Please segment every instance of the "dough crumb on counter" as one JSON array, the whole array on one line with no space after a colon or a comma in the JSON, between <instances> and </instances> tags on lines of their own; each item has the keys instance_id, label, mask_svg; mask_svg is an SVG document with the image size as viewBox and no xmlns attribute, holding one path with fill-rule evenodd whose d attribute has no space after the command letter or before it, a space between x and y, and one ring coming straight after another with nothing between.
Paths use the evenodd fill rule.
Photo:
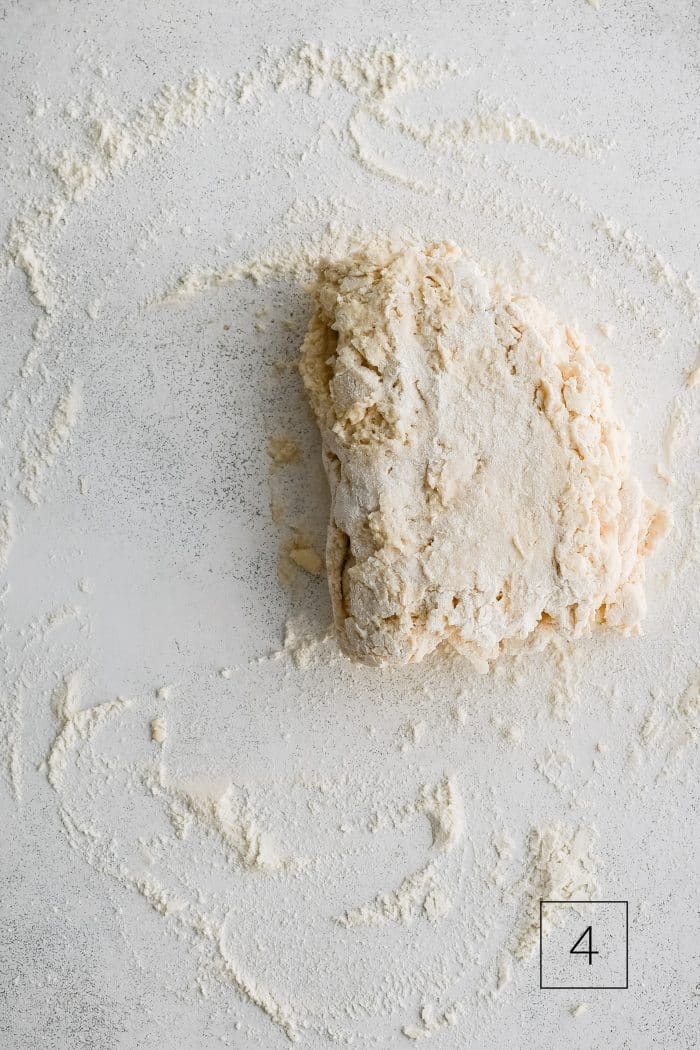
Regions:
<instances>
[{"instance_id":1,"label":"dough crumb on counter","mask_svg":"<svg viewBox=\"0 0 700 1050\"><path fill-rule=\"evenodd\" d=\"M270 458L275 465L286 465L300 461L301 457L301 451L296 443L290 438L285 435L276 435L269 439L267 447Z\"/></svg>"},{"instance_id":2,"label":"dough crumb on counter","mask_svg":"<svg viewBox=\"0 0 700 1050\"><path fill-rule=\"evenodd\" d=\"M165 718L161 716L151 719L150 728L151 740L161 745L165 742L167 735L167 726Z\"/></svg>"}]
</instances>

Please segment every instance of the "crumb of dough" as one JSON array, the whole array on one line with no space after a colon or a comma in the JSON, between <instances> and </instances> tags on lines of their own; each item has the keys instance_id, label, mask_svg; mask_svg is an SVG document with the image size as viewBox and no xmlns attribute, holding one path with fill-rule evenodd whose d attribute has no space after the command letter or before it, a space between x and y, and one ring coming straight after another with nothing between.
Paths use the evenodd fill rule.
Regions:
<instances>
[{"instance_id":1,"label":"crumb of dough","mask_svg":"<svg viewBox=\"0 0 700 1050\"><path fill-rule=\"evenodd\" d=\"M615 331L615 326L609 323L605 322L601 322L598 326L599 330L603 336L607 339L613 338Z\"/></svg>"},{"instance_id":2,"label":"crumb of dough","mask_svg":"<svg viewBox=\"0 0 700 1050\"><path fill-rule=\"evenodd\" d=\"M297 462L301 459L301 451L296 443L291 439L284 435L276 435L269 440L267 446L269 455L274 464L279 465L286 465Z\"/></svg>"},{"instance_id":3,"label":"crumb of dough","mask_svg":"<svg viewBox=\"0 0 700 1050\"><path fill-rule=\"evenodd\" d=\"M585 1002L581 1002L572 1006L569 1011L572 1017L577 1018L583 1015L589 1008L589 1004Z\"/></svg>"},{"instance_id":4,"label":"crumb of dough","mask_svg":"<svg viewBox=\"0 0 700 1050\"><path fill-rule=\"evenodd\" d=\"M325 557L335 623L341 647L351 658L372 665L417 662L443 643L468 657L480 670L488 670L501 654L546 646L554 637L578 638L603 625L627 635L638 634L645 611L645 560L670 527L669 513L648 499L628 469L626 432L611 408L611 370L598 359L575 330L563 324L535 299L490 286L481 268L451 243L422 245L376 241L342 259L322 261L310 290L316 309L301 351L300 370L322 434L324 464L333 500Z\"/></svg>"},{"instance_id":5,"label":"crumb of dough","mask_svg":"<svg viewBox=\"0 0 700 1050\"><path fill-rule=\"evenodd\" d=\"M291 534L281 547L278 567L279 577L283 583L288 585L292 584L297 574L299 568L312 575L319 576L323 574L325 567L323 559L315 548L313 543L305 533L297 527L291 527Z\"/></svg>"},{"instance_id":6,"label":"crumb of dough","mask_svg":"<svg viewBox=\"0 0 700 1050\"><path fill-rule=\"evenodd\" d=\"M700 384L700 364L690 371L686 380L686 386L691 389L694 388Z\"/></svg>"},{"instance_id":7,"label":"crumb of dough","mask_svg":"<svg viewBox=\"0 0 700 1050\"><path fill-rule=\"evenodd\" d=\"M155 691L155 695L157 699L165 700L166 701L170 699L172 694L172 687L168 685L158 687Z\"/></svg>"},{"instance_id":8,"label":"crumb of dough","mask_svg":"<svg viewBox=\"0 0 700 1050\"><path fill-rule=\"evenodd\" d=\"M164 744L167 734L167 728L165 719L162 717L156 717L151 721L150 726L151 740L159 744Z\"/></svg>"},{"instance_id":9,"label":"crumb of dough","mask_svg":"<svg viewBox=\"0 0 700 1050\"><path fill-rule=\"evenodd\" d=\"M224 679L230 679L233 673L232 668L228 667L222 667L219 671L220 677Z\"/></svg>"},{"instance_id":10,"label":"crumb of dough","mask_svg":"<svg viewBox=\"0 0 700 1050\"><path fill-rule=\"evenodd\" d=\"M303 547L292 547L289 552L290 557L294 563L305 571L313 575L321 575L323 571L323 561L319 554L311 547L301 546Z\"/></svg>"}]
</instances>

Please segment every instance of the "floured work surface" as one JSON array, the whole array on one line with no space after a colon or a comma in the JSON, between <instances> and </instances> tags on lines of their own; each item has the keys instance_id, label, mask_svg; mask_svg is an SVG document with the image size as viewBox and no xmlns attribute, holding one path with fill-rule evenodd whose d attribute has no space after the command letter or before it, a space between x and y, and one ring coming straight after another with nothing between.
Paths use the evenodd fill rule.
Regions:
<instances>
[{"instance_id":1,"label":"floured work surface","mask_svg":"<svg viewBox=\"0 0 700 1050\"><path fill-rule=\"evenodd\" d=\"M0 515L1 691L3 945L0 949L0 1030L9 1047L259 1047L400 1046L431 1039L435 1046L566 1045L695 1045L694 888L687 872L697 803L698 668L697 297L691 273L700 232L688 189L695 129L691 4L645 8L581 2L367 10L360 35L353 12L329 7L324 28L303 4L220 13L200 5L121 5L113 22L90 0L76 5L9 5L2 23L9 83L4 105L2 426ZM541 302L569 327L585 361L609 364L613 385L600 373L602 414L628 433L610 472L673 513L673 531L644 562L647 611L639 636L601 628L570 641L558 631L546 651L504 654L482 675L461 653L436 652L408 665L364 667L344 658L332 636L324 549L330 508L318 431L296 363L313 312L304 289L322 256L335 266L382 234L420 245L455 241L478 265L495 303ZM538 992L539 899L629 899L631 988L625 992ZM506 457L526 458L511 432ZM547 927L544 945L558 943L562 928ZM636 601L619 622L637 623Z\"/></svg>"}]
</instances>

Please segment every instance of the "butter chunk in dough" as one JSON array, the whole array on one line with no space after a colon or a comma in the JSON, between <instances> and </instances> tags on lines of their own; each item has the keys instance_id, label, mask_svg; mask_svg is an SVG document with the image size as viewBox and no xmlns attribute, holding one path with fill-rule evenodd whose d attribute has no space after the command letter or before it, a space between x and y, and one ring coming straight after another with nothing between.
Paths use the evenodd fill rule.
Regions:
<instances>
[{"instance_id":1,"label":"butter chunk in dough","mask_svg":"<svg viewBox=\"0 0 700 1050\"><path fill-rule=\"evenodd\" d=\"M492 289L479 267L452 244L369 246L341 260L322 262L312 289L316 310L301 351L300 370L318 421L332 500L326 559L335 623L343 651L367 664L417 662L443 643L466 655L483 671L502 653L531 645L542 647L554 633L578 638L602 623L625 634L637 634L645 611L643 563L669 525L668 514L647 498L628 471L626 434L611 409L609 368L597 360L580 338L535 300Z\"/></svg>"}]
</instances>

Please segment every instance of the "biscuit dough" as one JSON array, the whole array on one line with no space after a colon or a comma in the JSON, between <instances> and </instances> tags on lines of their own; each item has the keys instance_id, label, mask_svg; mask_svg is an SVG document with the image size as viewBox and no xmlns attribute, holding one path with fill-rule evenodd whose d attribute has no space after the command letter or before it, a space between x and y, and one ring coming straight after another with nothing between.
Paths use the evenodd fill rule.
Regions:
<instances>
[{"instance_id":1,"label":"biscuit dough","mask_svg":"<svg viewBox=\"0 0 700 1050\"><path fill-rule=\"evenodd\" d=\"M469 657L483 671L499 654L531 645L542 647L555 633L578 638L600 623L626 634L638 633L645 610L644 585L645 558L669 527L668 514L648 499L628 471L626 434L611 410L609 370L571 328L562 324L536 300L491 288L480 267L449 242L425 246L375 243L341 260L323 261L311 290L316 309L301 351L300 370L322 433L324 463L332 498L326 560L335 623L343 651L367 664L417 662L443 642Z\"/></svg>"}]
</instances>

